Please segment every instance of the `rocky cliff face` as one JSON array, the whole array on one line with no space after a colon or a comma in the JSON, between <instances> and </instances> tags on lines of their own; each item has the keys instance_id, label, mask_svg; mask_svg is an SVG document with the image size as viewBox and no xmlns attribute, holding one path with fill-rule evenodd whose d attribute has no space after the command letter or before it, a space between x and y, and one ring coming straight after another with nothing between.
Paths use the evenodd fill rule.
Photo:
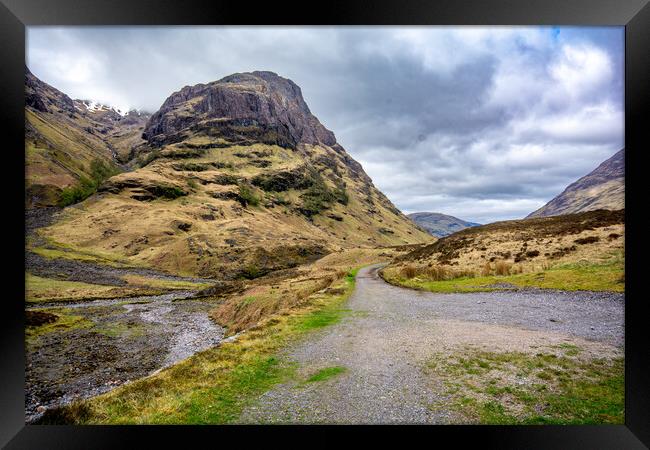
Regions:
<instances>
[{"instance_id":1,"label":"rocky cliff face","mask_svg":"<svg viewBox=\"0 0 650 450\"><path fill-rule=\"evenodd\" d=\"M452 234L463 229L481 225L477 223L468 222L458 218L440 213L426 212L420 212L416 213L408 214L408 217L418 225L432 235L439 238Z\"/></svg>"},{"instance_id":2,"label":"rocky cliff face","mask_svg":"<svg viewBox=\"0 0 650 450\"><path fill-rule=\"evenodd\" d=\"M32 74L26 66L25 71L25 96L26 106L40 112L61 113L75 114L75 108L73 100L68 96L49 85L43 82Z\"/></svg>"},{"instance_id":3,"label":"rocky cliff face","mask_svg":"<svg viewBox=\"0 0 650 450\"><path fill-rule=\"evenodd\" d=\"M593 171L570 185L560 194L544 206L526 217L542 217L590 211L599 209L612 210L624 209L625 183L624 177L625 165L625 149L622 149L601 164Z\"/></svg>"},{"instance_id":4,"label":"rocky cliff face","mask_svg":"<svg viewBox=\"0 0 650 450\"><path fill-rule=\"evenodd\" d=\"M332 146L336 144L334 134L325 128L310 111L302 96L300 88L294 83L271 72L251 72L231 75L212 83L187 86L171 95L163 104L160 110L151 117L142 136L153 144L158 146L180 141L199 132L214 138L221 138L231 143L246 143L259 142L293 148L300 143Z\"/></svg>"},{"instance_id":5,"label":"rocky cliff face","mask_svg":"<svg viewBox=\"0 0 650 450\"><path fill-rule=\"evenodd\" d=\"M113 108L87 101L72 99L67 95L39 79L25 68L25 123L26 129L25 140L26 162L26 205L30 207L51 206L57 204L63 189L77 185L84 179L92 178L92 165L100 162L105 165L116 167L118 163L127 164L133 153L133 149L144 142L141 137L143 128L150 115L142 112L132 111L122 114Z\"/></svg>"}]
</instances>

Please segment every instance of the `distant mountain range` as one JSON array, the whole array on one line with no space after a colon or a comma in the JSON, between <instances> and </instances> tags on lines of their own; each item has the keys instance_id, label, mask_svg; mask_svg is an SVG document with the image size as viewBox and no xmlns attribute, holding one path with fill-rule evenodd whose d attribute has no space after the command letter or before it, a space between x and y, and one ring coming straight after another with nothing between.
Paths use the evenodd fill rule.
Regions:
<instances>
[{"instance_id":1,"label":"distant mountain range","mask_svg":"<svg viewBox=\"0 0 650 450\"><path fill-rule=\"evenodd\" d=\"M408 214L408 217L418 225L432 235L440 238L464 229L467 228L482 225L478 223L468 222L453 216L432 212L418 212L416 213Z\"/></svg>"},{"instance_id":2,"label":"distant mountain range","mask_svg":"<svg viewBox=\"0 0 650 450\"><path fill-rule=\"evenodd\" d=\"M561 215L589 211L600 209L611 210L624 209L625 185L624 177L625 165L625 149L621 149L610 158L603 162L594 170L570 185L561 193L541 208L528 215L527 218Z\"/></svg>"}]
</instances>

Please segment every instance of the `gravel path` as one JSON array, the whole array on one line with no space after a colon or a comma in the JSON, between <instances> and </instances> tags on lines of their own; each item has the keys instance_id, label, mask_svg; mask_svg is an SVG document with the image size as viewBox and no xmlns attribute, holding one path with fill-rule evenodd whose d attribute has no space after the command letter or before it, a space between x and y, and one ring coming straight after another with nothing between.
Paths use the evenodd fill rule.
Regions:
<instances>
[{"instance_id":1,"label":"gravel path","mask_svg":"<svg viewBox=\"0 0 650 450\"><path fill-rule=\"evenodd\" d=\"M427 406L441 400L423 375L421 367L435 353L468 345L486 346L491 349L529 351L539 347L569 343L578 345L595 355L622 352L624 331L624 295L581 292L543 291L537 290L460 294L436 294L410 290L389 285L377 276L379 265L359 270L356 288L347 305L351 312L339 324L329 327L287 350L286 357L299 366L296 378L265 393L256 403L245 410L240 418L241 423L446 423L454 420L446 411L432 410ZM321 369L336 366L345 368L344 372L324 381L308 383L304 380Z\"/></svg>"}]
</instances>

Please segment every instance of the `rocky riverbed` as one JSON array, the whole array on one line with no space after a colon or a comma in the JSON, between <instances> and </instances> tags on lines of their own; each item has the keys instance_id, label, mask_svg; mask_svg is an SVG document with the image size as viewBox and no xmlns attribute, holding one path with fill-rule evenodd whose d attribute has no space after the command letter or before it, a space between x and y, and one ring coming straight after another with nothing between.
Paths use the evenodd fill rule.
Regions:
<instances>
[{"instance_id":1,"label":"rocky riverbed","mask_svg":"<svg viewBox=\"0 0 650 450\"><path fill-rule=\"evenodd\" d=\"M148 375L219 343L225 331L209 319L207 311L215 305L209 300L192 298L193 292L184 291L155 296L73 303L57 306L27 308L28 314L37 311L55 315L55 322L27 328L26 351L26 421L31 422L39 418L46 409L68 403L77 398L86 398L106 392L122 384Z\"/></svg>"}]
</instances>

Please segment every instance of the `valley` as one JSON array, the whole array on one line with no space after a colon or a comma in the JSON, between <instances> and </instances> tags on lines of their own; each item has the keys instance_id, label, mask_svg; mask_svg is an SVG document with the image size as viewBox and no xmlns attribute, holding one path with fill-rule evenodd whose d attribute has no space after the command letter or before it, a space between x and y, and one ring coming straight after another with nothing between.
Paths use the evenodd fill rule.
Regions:
<instances>
[{"instance_id":1,"label":"valley","mask_svg":"<svg viewBox=\"0 0 650 450\"><path fill-rule=\"evenodd\" d=\"M27 72L26 146L26 421L33 423L120 424L149 423L507 423L622 423L622 403L619 397L624 329L624 205L584 210L481 225L434 213L422 213L432 226L427 228L402 213L310 111L297 84L272 72L237 73L209 83L186 86L169 96L157 112L122 111L87 100L74 100ZM603 385L602 402L580 416L555 409L556 397L578 398L593 385ZM471 378L479 372L494 375L492 386L478 386ZM458 396L466 381L475 388L467 397ZM445 378L451 371L460 375L455 381ZM494 403L507 406L489 414Z\"/></svg>"}]
</instances>

